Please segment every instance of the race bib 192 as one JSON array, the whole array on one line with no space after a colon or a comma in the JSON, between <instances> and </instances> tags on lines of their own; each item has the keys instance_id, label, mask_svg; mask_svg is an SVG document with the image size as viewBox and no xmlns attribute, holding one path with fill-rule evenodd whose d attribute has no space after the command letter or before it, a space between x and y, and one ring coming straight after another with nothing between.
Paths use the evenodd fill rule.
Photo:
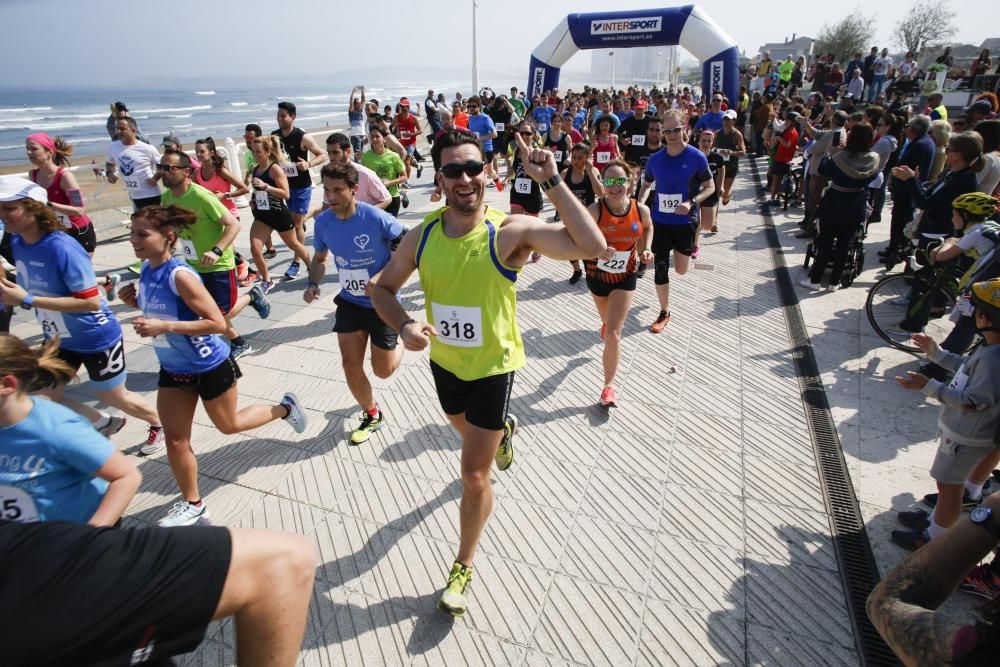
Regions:
<instances>
[{"instance_id":1,"label":"race bib 192","mask_svg":"<svg viewBox=\"0 0 1000 667\"><path fill-rule=\"evenodd\" d=\"M477 307L454 306L444 305L432 302L433 323L438 332L437 341L443 344L460 347L481 347L483 343L482 338L482 317L481 308Z\"/></svg>"},{"instance_id":2,"label":"race bib 192","mask_svg":"<svg viewBox=\"0 0 1000 667\"><path fill-rule=\"evenodd\" d=\"M658 194L658 208L661 213L665 213L674 214L678 206L682 203L683 199L681 194Z\"/></svg>"}]
</instances>

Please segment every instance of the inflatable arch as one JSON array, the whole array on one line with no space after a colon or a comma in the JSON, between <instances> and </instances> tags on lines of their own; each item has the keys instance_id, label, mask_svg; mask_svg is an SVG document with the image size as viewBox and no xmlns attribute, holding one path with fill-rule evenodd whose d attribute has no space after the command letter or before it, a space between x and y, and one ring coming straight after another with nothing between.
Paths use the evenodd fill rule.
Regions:
<instances>
[{"instance_id":1,"label":"inflatable arch","mask_svg":"<svg viewBox=\"0 0 1000 667\"><path fill-rule=\"evenodd\" d=\"M543 91L558 88L560 69L578 50L680 45L702 61L703 74L702 87L705 94L720 90L731 100L735 100L739 89L738 74L739 53L735 41L698 7L689 5L681 7L606 13L569 14L532 53L527 90L531 95L540 95Z\"/></svg>"}]
</instances>

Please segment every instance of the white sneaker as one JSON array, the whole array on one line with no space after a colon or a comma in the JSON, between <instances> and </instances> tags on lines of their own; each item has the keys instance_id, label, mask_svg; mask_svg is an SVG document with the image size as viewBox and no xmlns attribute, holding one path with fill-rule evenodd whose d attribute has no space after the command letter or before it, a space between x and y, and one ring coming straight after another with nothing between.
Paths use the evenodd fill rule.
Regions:
<instances>
[{"instance_id":1,"label":"white sneaker","mask_svg":"<svg viewBox=\"0 0 1000 667\"><path fill-rule=\"evenodd\" d=\"M165 437L163 427L155 428L150 425L147 438L147 440L140 446L139 453L144 456L148 456L161 452L165 447Z\"/></svg>"},{"instance_id":2,"label":"white sneaker","mask_svg":"<svg viewBox=\"0 0 1000 667\"><path fill-rule=\"evenodd\" d=\"M119 432L126 424L126 417L110 416L110 420L108 424L99 428L95 427L97 431L106 437L109 437Z\"/></svg>"},{"instance_id":3,"label":"white sneaker","mask_svg":"<svg viewBox=\"0 0 1000 667\"><path fill-rule=\"evenodd\" d=\"M306 415L301 408L296 395L290 392L285 394L280 404L289 408L289 414L284 418L293 428L298 433L303 433L306 427L307 421Z\"/></svg>"},{"instance_id":4,"label":"white sneaker","mask_svg":"<svg viewBox=\"0 0 1000 667\"><path fill-rule=\"evenodd\" d=\"M828 292L835 292L841 289L841 286L838 284L831 284L826 288Z\"/></svg>"},{"instance_id":5,"label":"white sneaker","mask_svg":"<svg viewBox=\"0 0 1000 667\"><path fill-rule=\"evenodd\" d=\"M159 527L171 527L195 525L202 519L207 519L209 515L207 509L207 505L203 501L200 508L186 501L181 501L174 504L168 513L167 517L158 522Z\"/></svg>"},{"instance_id":6,"label":"white sneaker","mask_svg":"<svg viewBox=\"0 0 1000 667\"><path fill-rule=\"evenodd\" d=\"M818 291L822 289L822 285L818 282L814 283L807 277L799 281L799 285L815 291Z\"/></svg>"}]
</instances>

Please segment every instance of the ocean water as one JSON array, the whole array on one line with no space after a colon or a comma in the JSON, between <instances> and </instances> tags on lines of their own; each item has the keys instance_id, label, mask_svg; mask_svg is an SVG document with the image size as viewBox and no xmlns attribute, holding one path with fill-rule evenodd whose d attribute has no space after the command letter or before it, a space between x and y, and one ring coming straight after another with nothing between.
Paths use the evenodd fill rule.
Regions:
<instances>
[{"instance_id":1,"label":"ocean water","mask_svg":"<svg viewBox=\"0 0 1000 667\"><path fill-rule=\"evenodd\" d=\"M292 101L297 107L297 126L307 129L346 128L349 87L317 84L293 84L252 88L244 84L200 90L93 90L28 90L0 89L0 166L27 163L23 141L33 132L43 131L53 136L62 136L75 146L75 155L101 155L111 142L105 128L111 102L122 100L151 143L158 145L166 133L176 134L186 149L192 149L195 140L210 136L220 142L225 137L241 138L246 123L258 123L267 133L276 128L276 103L282 100ZM465 90L459 83L442 81L423 84L387 84L380 86L366 86L366 96L380 100L380 107L387 103L395 104L404 95L415 104L421 104L428 88L444 92L451 100L456 90Z\"/></svg>"}]
</instances>

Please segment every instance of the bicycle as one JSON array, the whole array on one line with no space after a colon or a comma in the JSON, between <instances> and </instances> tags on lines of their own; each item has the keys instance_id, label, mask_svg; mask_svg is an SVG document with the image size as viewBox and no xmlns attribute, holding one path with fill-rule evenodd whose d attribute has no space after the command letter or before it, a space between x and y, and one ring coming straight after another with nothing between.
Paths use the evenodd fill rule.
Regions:
<instances>
[{"instance_id":1,"label":"bicycle","mask_svg":"<svg viewBox=\"0 0 1000 667\"><path fill-rule=\"evenodd\" d=\"M865 308L868 319L875 332L890 345L898 349L914 353L920 351L911 341L912 334L922 331L936 340L943 340L952 329L952 322L944 316L950 313L956 302L959 281L965 269L960 263L954 261L935 266L928 266L926 258L929 248L915 250L908 262L913 272L892 274L884 277L873 285L867 296Z\"/></svg>"}]
</instances>

